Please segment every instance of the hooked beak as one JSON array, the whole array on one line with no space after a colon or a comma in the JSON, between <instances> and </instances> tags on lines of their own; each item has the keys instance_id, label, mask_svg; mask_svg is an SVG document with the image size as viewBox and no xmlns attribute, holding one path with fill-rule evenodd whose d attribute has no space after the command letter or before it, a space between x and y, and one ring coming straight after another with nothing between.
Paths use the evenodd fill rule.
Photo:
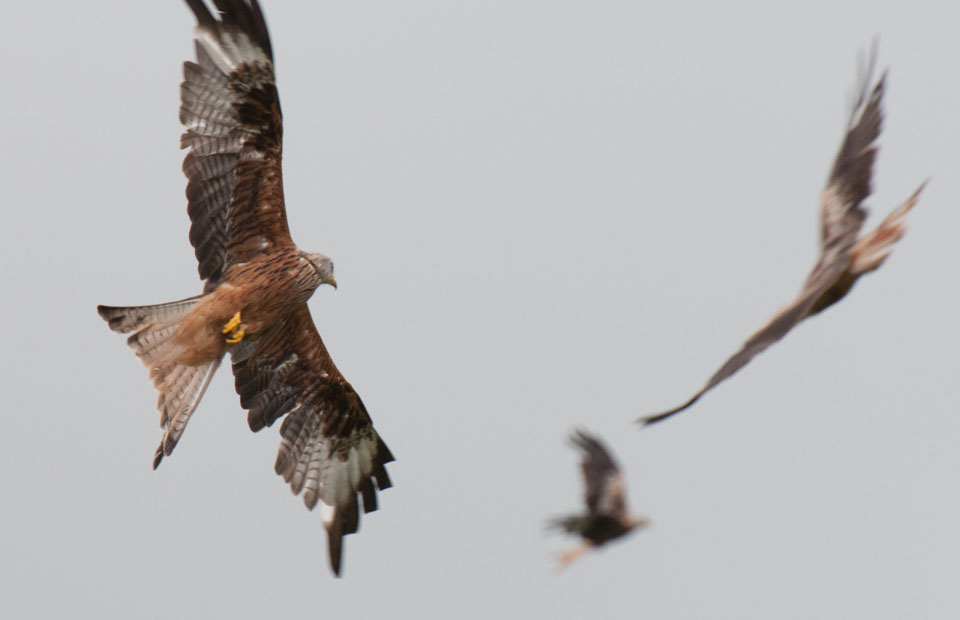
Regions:
<instances>
[{"instance_id":1,"label":"hooked beak","mask_svg":"<svg viewBox=\"0 0 960 620\"><path fill-rule=\"evenodd\" d=\"M337 288L337 283L335 277L331 275L329 284L330 283L336 290Z\"/></svg>"}]
</instances>

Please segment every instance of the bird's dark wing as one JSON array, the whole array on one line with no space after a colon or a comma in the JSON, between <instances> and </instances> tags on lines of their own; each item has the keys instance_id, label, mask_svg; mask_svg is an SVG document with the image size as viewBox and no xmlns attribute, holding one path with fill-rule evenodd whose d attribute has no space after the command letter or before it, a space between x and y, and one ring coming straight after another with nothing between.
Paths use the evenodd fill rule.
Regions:
<instances>
[{"instance_id":1,"label":"bird's dark wing","mask_svg":"<svg viewBox=\"0 0 960 620\"><path fill-rule=\"evenodd\" d=\"M683 404L673 409L651 416L640 418L638 422L647 425L661 421L683 411L695 403L702 395L735 373L765 349L779 340L810 313L816 302L850 269L851 253L866 215L860 203L870 194L872 169L876 153L876 143L882 124L882 112L881 103L884 90L885 73L870 90L870 82L874 63L872 54L867 70L861 72L857 99L848 122L846 133L822 196L821 212L822 220L822 253L799 294L750 337L734 355L730 357L699 391Z\"/></svg>"},{"instance_id":2,"label":"bird's dark wing","mask_svg":"<svg viewBox=\"0 0 960 620\"><path fill-rule=\"evenodd\" d=\"M625 486L623 473L601 441L596 437L582 430L577 430L571 436L571 442L582 451L581 467L585 486L585 502L591 514L601 514L615 517L626 514Z\"/></svg>"},{"instance_id":3,"label":"bird's dark wing","mask_svg":"<svg viewBox=\"0 0 960 620\"><path fill-rule=\"evenodd\" d=\"M676 408L651 416L641 418L637 421L645 425L656 423L683 411L691 406L705 393L735 373L765 349L780 339L804 318L820 293L814 292L799 296L770 319L742 345L739 351L729 358L704 386L687 401Z\"/></svg>"},{"instance_id":4,"label":"bird's dark wing","mask_svg":"<svg viewBox=\"0 0 960 620\"><path fill-rule=\"evenodd\" d=\"M236 389L248 414L249 427L256 432L285 415L281 430L282 440L275 467L296 495L302 492L305 505L312 510L320 501L324 525L328 532L330 559L334 572L339 575L342 537L357 531L359 518L358 494L362 497L364 513L377 509L376 489L382 490L392 486L384 465L394 458L373 427L371 419L360 398L333 363L304 304L289 317L255 339L242 342L233 350L233 369Z\"/></svg>"},{"instance_id":5,"label":"bird's dark wing","mask_svg":"<svg viewBox=\"0 0 960 620\"><path fill-rule=\"evenodd\" d=\"M180 118L186 129L181 139L181 148L189 148L183 164L187 184L188 212L191 219L190 240L195 249L200 277L205 280L205 292L215 288L231 264L245 262L258 253L282 246L292 246L284 208L281 169L282 118L275 82L271 44L265 22L257 0L213 0L220 14L216 19L202 0L186 0L198 20L195 38L197 62L184 62L184 81L181 86Z\"/></svg>"},{"instance_id":6,"label":"bird's dark wing","mask_svg":"<svg viewBox=\"0 0 960 620\"><path fill-rule=\"evenodd\" d=\"M882 101L886 78L885 71L871 89L871 82L875 65L876 53L874 49L866 66L861 68L856 99L848 120L845 136L837 155L821 198L821 236L822 252L825 256L833 251L841 252L849 251L867 215L862 203L871 193L872 172L877 152L876 141L881 132L883 120Z\"/></svg>"}]
</instances>

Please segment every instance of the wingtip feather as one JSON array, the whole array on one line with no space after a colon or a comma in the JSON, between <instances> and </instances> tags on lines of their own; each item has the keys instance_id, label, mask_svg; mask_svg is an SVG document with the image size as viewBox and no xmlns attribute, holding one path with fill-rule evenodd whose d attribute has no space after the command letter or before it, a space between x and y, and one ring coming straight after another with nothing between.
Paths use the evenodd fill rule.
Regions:
<instances>
[{"instance_id":1,"label":"wingtip feather","mask_svg":"<svg viewBox=\"0 0 960 620\"><path fill-rule=\"evenodd\" d=\"M658 423L684 411L693 405L699 398L702 395L703 391L701 391L692 398L683 404L670 410L657 414L638 418L636 422L643 427L647 427Z\"/></svg>"},{"instance_id":2,"label":"wingtip feather","mask_svg":"<svg viewBox=\"0 0 960 620\"><path fill-rule=\"evenodd\" d=\"M335 515L334 519L327 531L328 535L328 547L330 564L335 577L340 578L341 574L342 550L342 533L340 529L340 522L339 515Z\"/></svg>"},{"instance_id":3,"label":"wingtip feather","mask_svg":"<svg viewBox=\"0 0 960 620\"><path fill-rule=\"evenodd\" d=\"M210 11L202 0L186 0L187 4L194 14L198 22L198 28L203 28L208 29L214 26L216 22L216 20Z\"/></svg>"}]
</instances>

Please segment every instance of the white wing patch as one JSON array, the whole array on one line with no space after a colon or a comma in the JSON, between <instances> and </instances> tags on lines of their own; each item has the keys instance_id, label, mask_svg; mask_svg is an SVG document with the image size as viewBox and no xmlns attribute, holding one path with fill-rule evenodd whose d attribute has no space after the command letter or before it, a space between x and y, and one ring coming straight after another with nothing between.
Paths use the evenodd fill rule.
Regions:
<instances>
[{"instance_id":1,"label":"white wing patch","mask_svg":"<svg viewBox=\"0 0 960 620\"><path fill-rule=\"evenodd\" d=\"M256 62L265 67L271 64L270 57L244 33L225 28L218 35L201 26L196 29L196 41L210 54L211 58L222 72L227 76L243 64L251 64Z\"/></svg>"}]
</instances>

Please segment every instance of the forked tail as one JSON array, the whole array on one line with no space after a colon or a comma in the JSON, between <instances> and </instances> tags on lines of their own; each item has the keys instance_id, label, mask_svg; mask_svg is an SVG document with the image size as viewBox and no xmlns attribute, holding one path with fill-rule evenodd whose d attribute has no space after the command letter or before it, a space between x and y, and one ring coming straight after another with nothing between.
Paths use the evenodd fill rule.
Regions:
<instances>
[{"instance_id":1,"label":"forked tail","mask_svg":"<svg viewBox=\"0 0 960 620\"><path fill-rule=\"evenodd\" d=\"M135 332L126 340L143 364L150 369L150 376L159 394L157 406L161 414L161 426L164 430L163 438L156 451L153 467L157 467L164 456L171 454L220 363L220 358L203 365L189 366L180 364L176 361L182 352L182 347L173 343L171 338L182 320L203 297L203 295L182 300L150 306L120 307L98 306L98 312L112 330L121 333Z\"/></svg>"},{"instance_id":2,"label":"forked tail","mask_svg":"<svg viewBox=\"0 0 960 620\"><path fill-rule=\"evenodd\" d=\"M889 215L871 232L858 239L851 252L852 263L851 270L856 276L875 270L880 266L891 252L895 243L903 236L906 230L906 215L916 203L927 182L924 182L909 198Z\"/></svg>"}]
</instances>

